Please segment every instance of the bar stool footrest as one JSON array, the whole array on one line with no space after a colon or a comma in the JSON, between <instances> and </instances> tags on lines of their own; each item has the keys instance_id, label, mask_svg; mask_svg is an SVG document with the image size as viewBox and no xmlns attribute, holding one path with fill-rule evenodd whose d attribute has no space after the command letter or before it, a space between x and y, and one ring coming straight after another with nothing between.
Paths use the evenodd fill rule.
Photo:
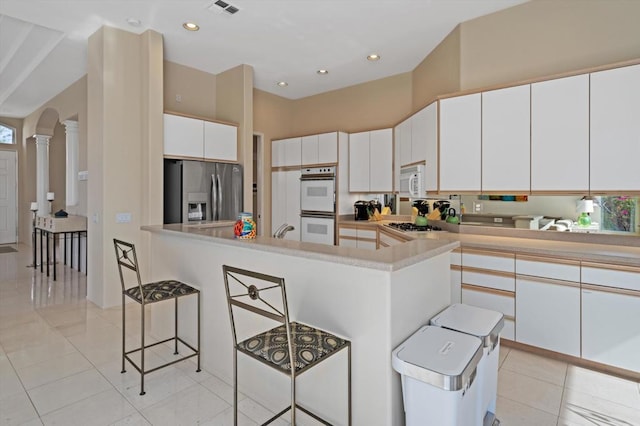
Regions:
<instances>
[{"instance_id":1,"label":"bar stool footrest","mask_svg":"<svg viewBox=\"0 0 640 426\"><path fill-rule=\"evenodd\" d=\"M295 407L299 410L303 412L319 422L323 424L328 426L332 426L332 424L298 404L295 404ZM279 418L284 414L291 410L291 406L287 406L287 407L269 419L261 425L263 426L267 425L271 423Z\"/></svg>"},{"instance_id":2,"label":"bar stool footrest","mask_svg":"<svg viewBox=\"0 0 640 426\"><path fill-rule=\"evenodd\" d=\"M144 346L144 348L140 347L129 351L124 352L124 357L139 373L143 374L147 374L168 366L175 364L182 361L193 357L199 355L199 351L191 345L179 337L177 338L173 337L167 339ZM129 355L164 343L176 341L176 340L184 345L194 353L188 355L182 356L176 359L150 369L142 371L142 369L137 365L135 361L130 358Z\"/></svg>"}]
</instances>

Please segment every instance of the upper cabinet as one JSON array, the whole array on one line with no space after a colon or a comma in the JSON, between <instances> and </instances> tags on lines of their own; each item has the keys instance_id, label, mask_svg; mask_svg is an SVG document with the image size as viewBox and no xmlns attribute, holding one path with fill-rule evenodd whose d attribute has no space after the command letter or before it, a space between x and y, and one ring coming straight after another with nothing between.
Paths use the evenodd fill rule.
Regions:
<instances>
[{"instance_id":1,"label":"upper cabinet","mask_svg":"<svg viewBox=\"0 0 640 426\"><path fill-rule=\"evenodd\" d=\"M272 167L301 166L301 137L296 138L292 138L272 141Z\"/></svg>"},{"instance_id":2,"label":"upper cabinet","mask_svg":"<svg viewBox=\"0 0 640 426\"><path fill-rule=\"evenodd\" d=\"M589 189L589 76L586 74L531 84L531 191L549 191L586 193Z\"/></svg>"},{"instance_id":3,"label":"upper cabinet","mask_svg":"<svg viewBox=\"0 0 640 426\"><path fill-rule=\"evenodd\" d=\"M447 192L480 192L481 188L481 93L467 95L440 100L440 187L440 191Z\"/></svg>"},{"instance_id":4,"label":"upper cabinet","mask_svg":"<svg viewBox=\"0 0 640 426\"><path fill-rule=\"evenodd\" d=\"M237 161L237 126L168 114L164 114L164 156L229 161Z\"/></svg>"},{"instance_id":5,"label":"upper cabinet","mask_svg":"<svg viewBox=\"0 0 640 426\"><path fill-rule=\"evenodd\" d=\"M238 157L237 152L237 127L214 122L204 121L204 155L205 159L214 159L230 161L237 161Z\"/></svg>"},{"instance_id":6,"label":"upper cabinet","mask_svg":"<svg viewBox=\"0 0 640 426\"><path fill-rule=\"evenodd\" d=\"M611 192L640 191L640 174L639 170L640 148L640 64L598 72L591 74L590 111L590 191L595 192Z\"/></svg>"},{"instance_id":7,"label":"upper cabinet","mask_svg":"<svg viewBox=\"0 0 640 426\"><path fill-rule=\"evenodd\" d=\"M306 136L301 138L301 164L304 165L327 164L332 164L337 163L338 140L338 136L337 132L331 132L317 135Z\"/></svg>"},{"instance_id":8,"label":"upper cabinet","mask_svg":"<svg viewBox=\"0 0 640 426\"><path fill-rule=\"evenodd\" d=\"M397 163L399 167L408 164L412 162L412 116L395 127L394 131L394 135L397 152Z\"/></svg>"},{"instance_id":9,"label":"upper cabinet","mask_svg":"<svg viewBox=\"0 0 640 426\"><path fill-rule=\"evenodd\" d=\"M418 141L424 140L424 144L426 164L424 176L425 181L424 186L427 192L438 192L438 178L439 174L438 165L439 152L438 147L438 103L434 102L421 111L416 115L418 124L415 133Z\"/></svg>"},{"instance_id":10,"label":"upper cabinet","mask_svg":"<svg viewBox=\"0 0 640 426\"><path fill-rule=\"evenodd\" d=\"M349 192L391 192L393 188L392 163L393 151L392 128L351 134L349 138Z\"/></svg>"},{"instance_id":11,"label":"upper cabinet","mask_svg":"<svg viewBox=\"0 0 640 426\"><path fill-rule=\"evenodd\" d=\"M530 188L530 85L525 85L497 90L482 93L482 181L481 188L483 192L499 191L503 192L528 193ZM464 150L458 155L465 156Z\"/></svg>"}]
</instances>

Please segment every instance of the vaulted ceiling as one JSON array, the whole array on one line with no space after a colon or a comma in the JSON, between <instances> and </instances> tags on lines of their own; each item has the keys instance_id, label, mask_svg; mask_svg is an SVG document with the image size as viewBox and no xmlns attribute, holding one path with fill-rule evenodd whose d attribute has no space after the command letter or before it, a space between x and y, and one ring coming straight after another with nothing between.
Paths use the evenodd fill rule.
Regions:
<instances>
[{"instance_id":1,"label":"vaulted ceiling","mask_svg":"<svg viewBox=\"0 0 640 426\"><path fill-rule=\"evenodd\" d=\"M215 74L241 64L254 66L255 87L291 99L296 99L412 70L458 23L522 3L527 0L228 0L120 0L0 0L0 116L24 117L87 73L87 38L104 24L139 34L149 29L163 34L166 60ZM201 28L192 33L183 28L184 22L194 22ZM382 58L372 63L365 58L374 52ZM287 81L287 87L277 86L279 81ZM326 75L317 74L320 69L329 70Z\"/></svg>"}]
</instances>

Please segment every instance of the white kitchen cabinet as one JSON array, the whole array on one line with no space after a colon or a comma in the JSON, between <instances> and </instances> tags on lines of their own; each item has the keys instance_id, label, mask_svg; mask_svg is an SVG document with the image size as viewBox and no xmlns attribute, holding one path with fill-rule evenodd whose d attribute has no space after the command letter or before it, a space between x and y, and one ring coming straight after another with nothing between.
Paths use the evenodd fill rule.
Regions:
<instances>
[{"instance_id":1,"label":"white kitchen cabinet","mask_svg":"<svg viewBox=\"0 0 640 426\"><path fill-rule=\"evenodd\" d=\"M439 161L440 192L481 192L481 94L474 94L444 99L440 101L440 151Z\"/></svg>"},{"instance_id":2,"label":"white kitchen cabinet","mask_svg":"<svg viewBox=\"0 0 640 426\"><path fill-rule=\"evenodd\" d=\"M461 249L455 249L450 254L450 275L451 297L451 303L461 303L461 295L462 287L461 289L462 279L461 256Z\"/></svg>"},{"instance_id":3,"label":"white kitchen cabinet","mask_svg":"<svg viewBox=\"0 0 640 426\"><path fill-rule=\"evenodd\" d=\"M370 250L377 250L377 229L369 226L359 226L355 224L338 224L338 240L340 246L358 248Z\"/></svg>"},{"instance_id":4,"label":"white kitchen cabinet","mask_svg":"<svg viewBox=\"0 0 640 426\"><path fill-rule=\"evenodd\" d=\"M411 118L411 163L425 161L427 148L427 140L430 128L430 123L429 116L431 113L430 107L427 107L414 114Z\"/></svg>"},{"instance_id":5,"label":"white kitchen cabinet","mask_svg":"<svg viewBox=\"0 0 640 426\"><path fill-rule=\"evenodd\" d=\"M204 121L204 153L203 155L205 159L231 161L238 161L237 150L237 140L238 136L237 127L230 125L214 122Z\"/></svg>"},{"instance_id":6,"label":"white kitchen cabinet","mask_svg":"<svg viewBox=\"0 0 640 426\"><path fill-rule=\"evenodd\" d=\"M531 191L557 191L586 193L589 189L589 75L586 74L531 84Z\"/></svg>"},{"instance_id":7,"label":"white kitchen cabinet","mask_svg":"<svg viewBox=\"0 0 640 426\"><path fill-rule=\"evenodd\" d=\"M490 91L482 93L482 192L498 191L513 193L528 193L530 189L530 85L524 85Z\"/></svg>"},{"instance_id":8,"label":"white kitchen cabinet","mask_svg":"<svg viewBox=\"0 0 640 426\"><path fill-rule=\"evenodd\" d=\"M640 174L638 170L638 161L640 154L640 64L592 73L590 77L590 188L591 192L610 191L624 194L624 191L637 191L640 187Z\"/></svg>"},{"instance_id":9,"label":"white kitchen cabinet","mask_svg":"<svg viewBox=\"0 0 640 426\"><path fill-rule=\"evenodd\" d=\"M356 133L349 135L349 191L354 192L391 192L393 188L392 164L393 154L392 129L383 129L374 131Z\"/></svg>"},{"instance_id":10,"label":"white kitchen cabinet","mask_svg":"<svg viewBox=\"0 0 640 426\"><path fill-rule=\"evenodd\" d=\"M412 116L395 127L395 142L398 147L398 166L400 167L412 162Z\"/></svg>"},{"instance_id":11,"label":"white kitchen cabinet","mask_svg":"<svg viewBox=\"0 0 640 426\"><path fill-rule=\"evenodd\" d=\"M336 163L338 162L338 132L332 132L328 133L318 134L318 159L317 161L319 164Z\"/></svg>"},{"instance_id":12,"label":"white kitchen cabinet","mask_svg":"<svg viewBox=\"0 0 640 426\"><path fill-rule=\"evenodd\" d=\"M310 165L318 163L318 135L312 135L308 136L301 137L301 165Z\"/></svg>"},{"instance_id":13,"label":"white kitchen cabinet","mask_svg":"<svg viewBox=\"0 0 640 426\"><path fill-rule=\"evenodd\" d=\"M169 114L164 114L164 155L167 156L196 158L200 159L203 158L203 121L186 117Z\"/></svg>"},{"instance_id":14,"label":"white kitchen cabinet","mask_svg":"<svg viewBox=\"0 0 640 426\"><path fill-rule=\"evenodd\" d=\"M516 304L517 320L516 329L517 341L523 343L578 357L580 356L580 283L520 275L516 276Z\"/></svg>"},{"instance_id":15,"label":"white kitchen cabinet","mask_svg":"<svg viewBox=\"0 0 640 426\"><path fill-rule=\"evenodd\" d=\"M437 192L439 179L438 158L438 103L434 102L425 108L423 111L424 126L421 125L420 128L424 127L425 151L425 158L426 164L424 176L424 187L427 192ZM418 135L422 135L422 130L418 130Z\"/></svg>"},{"instance_id":16,"label":"white kitchen cabinet","mask_svg":"<svg viewBox=\"0 0 640 426\"><path fill-rule=\"evenodd\" d=\"M516 339L514 326L516 322L515 293L515 254L511 252L463 248L461 259L461 299L462 303L497 311L505 314L505 327L502 333L503 337L512 340Z\"/></svg>"},{"instance_id":17,"label":"white kitchen cabinet","mask_svg":"<svg viewBox=\"0 0 640 426\"><path fill-rule=\"evenodd\" d=\"M282 225L286 223L293 226L294 230L288 231L284 238L288 240L300 240L300 170L291 170L287 171L276 171L272 172L272 232L274 232Z\"/></svg>"},{"instance_id":18,"label":"white kitchen cabinet","mask_svg":"<svg viewBox=\"0 0 640 426\"><path fill-rule=\"evenodd\" d=\"M640 371L640 302L640 268L597 263L582 262L582 358L634 371Z\"/></svg>"},{"instance_id":19,"label":"white kitchen cabinet","mask_svg":"<svg viewBox=\"0 0 640 426\"><path fill-rule=\"evenodd\" d=\"M279 140L272 140L272 167L300 166L301 162L301 138L297 137L298 138L291 138Z\"/></svg>"}]
</instances>

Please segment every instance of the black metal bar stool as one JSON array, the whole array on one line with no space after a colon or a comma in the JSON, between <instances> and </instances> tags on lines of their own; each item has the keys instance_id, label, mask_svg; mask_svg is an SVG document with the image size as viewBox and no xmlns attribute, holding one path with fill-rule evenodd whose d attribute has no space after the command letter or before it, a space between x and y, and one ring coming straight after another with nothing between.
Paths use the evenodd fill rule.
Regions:
<instances>
[{"instance_id":1,"label":"black metal bar stool","mask_svg":"<svg viewBox=\"0 0 640 426\"><path fill-rule=\"evenodd\" d=\"M291 404L262 424L267 425L291 410L291 424L296 425L296 408L325 425L330 423L296 403L296 377L343 349L348 349L348 424L351 425L351 342L327 332L298 322L290 322L287 303L284 278L277 277L224 265L223 272L233 338L234 424L237 425L237 396L238 392L237 355L238 351L291 377ZM238 342L234 307L274 320L280 325Z\"/></svg>"},{"instance_id":2,"label":"black metal bar stool","mask_svg":"<svg viewBox=\"0 0 640 426\"><path fill-rule=\"evenodd\" d=\"M200 290L176 280L166 280L142 284L134 245L114 238L114 244L122 288L122 373L125 373L125 359L141 374L141 390L140 395L144 395L144 375L192 357L197 356L197 372L201 372L200 363ZM175 329L174 336L152 344L145 345L145 305L160 302L173 299L175 303L174 311L175 315L174 321ZM197 345L195 348L178 336L178 298L194 294L197 294ZM125 295L141 305L141 342L140 347L127 351L125 347ZM145 369L145 349L171 341L174 341L174 354L178 356L178 341L194 352L150 369ZM137 284L127 288L125 277L125 273L136 276ZM140 366L135 363L129 355L140 351ZM134 273L123 271L123 267Z\"/></svg>"}]
</instances>

